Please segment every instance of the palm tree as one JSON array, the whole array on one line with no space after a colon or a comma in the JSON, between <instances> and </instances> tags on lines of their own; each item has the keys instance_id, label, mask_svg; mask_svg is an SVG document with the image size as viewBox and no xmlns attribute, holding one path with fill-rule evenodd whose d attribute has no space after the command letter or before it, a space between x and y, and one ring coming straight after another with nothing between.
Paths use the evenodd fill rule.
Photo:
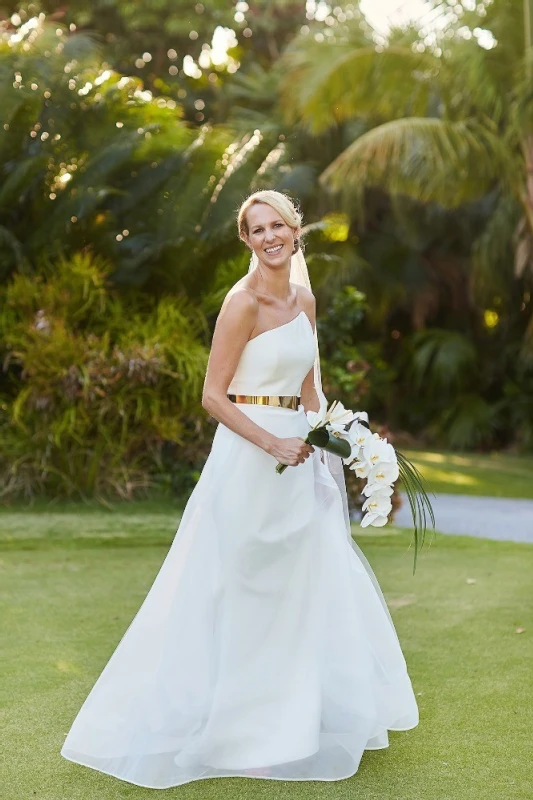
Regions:
<instances>
[{"instance_id":1,"label":"palm tree","mask_svg":"<svg viewBox=\"0 0 533 800\"><path fill-rule=\"evenodd\" d=\"M310 36L300 36L286 55L285 103L288 113L303 119L312 131L320 132L357 117L367 126L321 175L324 186L349 194L352 201L365 187L378 186L395 195L409 196L424 203L436 202L450 209L492 194L494 201L489 223L478 243L476 264L478 281L488 281L501 266L501 258L510 240L515 236L515 267L518 276L532 263L533 203L533 135L530 128L533 115L528 76L531 63L531 48L519 40L523 11L522 0L497 0L488 7L482 26L494 36L494 47L482 47L468 30L481 22L476 12L464 13L441 29L439 42L430 50L421 42L418 30L395 31L387 45L376 46L374 33L356 26L341 26L336 36L319 43Z\"/></svg>"},{"instance_id":2,"label":"palm tree","mask_svg":"<svg viewBox=\"0 0 533 800\"><path fill-rule=\"evenodd\" d=\"M408 242L414 230L419 241L432 232L423 222L439 216L454 222L449 231L457 231L466 219L470 241L459 258L443 258L443 247L424 253L426 275L411 294L411 326L421 328L414 338L407 337L402 356L406 375L432 381L432 390L439 388L439 370L452 360L457 373L462 371L456 407L451 409L450 396L440 391L443 407L440 429L450 429L451 418L444 419L444 410L453 411L456 432L447 441L470 443L490 438L507 401L502 398L502 386L526 386L533 341L533 135L530 87L531 47L522 40L524 6L517 0L497 0L485 9L468 12L458 7L442 5L440 34L425 43L418 28L392 32L387 43L358 18L331 26L328 32L313 30L297 39L285 54L284 108L288 119L301 121L313 132L353 133L346 147L321 174L321 184L337 194L351 215L353 230L364 230L363 220L375 196L389 197L397 219L407 221ZM452 296L463 296L471 310L464 317L443 316L443 286L448 282ZM395 285L393 258L381 277L381 298ZM375 254L362 247L361 253L370 257L372 279L377 280ZM488 312L500 325L487 331L485 308L498 310ZM419 424L438 411L437 390L430 415L420 410ZM471 341L476 345L478 368L467 368L472 355ZM399 308L397 301L388 303L389 321ZM422 304L421 326L417 326L416 297ZM477 431L462 422L477 416ZM379 248L383 248L383 224L378 228ZM487 360L487 347L496 348L497 355ZM440 327L441 331L424 330L427 322Z\"/></svg>"}]
</instances>

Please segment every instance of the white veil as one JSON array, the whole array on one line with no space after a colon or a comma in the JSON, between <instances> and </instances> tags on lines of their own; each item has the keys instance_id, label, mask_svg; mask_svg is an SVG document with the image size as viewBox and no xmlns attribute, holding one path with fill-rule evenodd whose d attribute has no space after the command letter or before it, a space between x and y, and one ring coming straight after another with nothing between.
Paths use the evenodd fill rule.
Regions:
<instances>
[{"instance_id":1,"label":"white veil","mask_svg":"<svg viewBox=\"0 0 533 800\"><path fill-rule=\"evenodd\" d=\"M352 537L343 461L339 456L325 452L326 462L330 472L339 489L342 501L348 541L360 560L369 576L382 603L393 628L394 627L390 613L378 582L371 567L363 553ZM298 285L305 286L308 290L312 291L307 265L301 247L291 256L290 282ZM327 402L322 387L319 348L317 330L315 326L315 333L316 351L314 369L315 387L320 403ZM256 254L252 251L249 267L249 272L256 268L258 261Z\"/></svg>"}]
</instances>

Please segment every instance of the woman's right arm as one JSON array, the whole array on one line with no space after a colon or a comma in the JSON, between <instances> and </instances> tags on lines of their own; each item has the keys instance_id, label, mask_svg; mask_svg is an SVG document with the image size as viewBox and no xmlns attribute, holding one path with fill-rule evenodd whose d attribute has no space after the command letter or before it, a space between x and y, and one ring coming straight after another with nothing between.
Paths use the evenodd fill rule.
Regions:
<instances>
[{"instance_id":1,"label":"woman's right arm","mask_svg":"<svg viewBox=\"0 0 533 800\"><path fill-rule=\"evenodd\" d=\"M234 404L227 396L227 391L236 370L243 350L256 324L258 309L258 302L247 290L237 290L224 304L216 323L203 391L202 404L208 413L231 430L259 447L282 463L294 466L304 461L314 449L305 443L298 437L280 439L255 423Z\"/></svg>"}]
</instances>

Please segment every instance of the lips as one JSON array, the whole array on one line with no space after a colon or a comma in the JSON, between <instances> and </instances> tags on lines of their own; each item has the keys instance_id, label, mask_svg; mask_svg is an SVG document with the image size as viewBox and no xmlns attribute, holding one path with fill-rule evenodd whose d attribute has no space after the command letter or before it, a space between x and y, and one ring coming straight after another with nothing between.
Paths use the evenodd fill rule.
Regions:
<instances>
[{"instance_id":1,"label":"lips","mask_svg":"<svg viewBox=\"0 0 533 800\"><path fill-rule=\"evenodd\" d=\"M269 255L276 255L282 250L283 246L282 244L275 247L276 248L271 248L265 249L265 252Z\"/></svg>"}]
</instances>

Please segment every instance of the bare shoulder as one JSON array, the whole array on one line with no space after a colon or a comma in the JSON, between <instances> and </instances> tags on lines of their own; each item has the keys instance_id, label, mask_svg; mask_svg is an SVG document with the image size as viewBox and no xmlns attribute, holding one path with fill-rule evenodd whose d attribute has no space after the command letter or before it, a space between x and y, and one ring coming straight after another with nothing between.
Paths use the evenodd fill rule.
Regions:
<instances>
[{"instance_id":1,"label":"bare shoulder","mask_svg":"<svg viewBox=\"0 0 533 800\"><path fill-rule=\"evenodd\" d=\"M217 326L221 322L230 325L243 325L251 330L255 324L257 317L259 305L258 301L254 293L246 286L239 282L227 294L222 305L217 322Z\"/></svg>"},{"instance_id":2,"label":"bare shoulder","mask_svg":"<svg viewBox=\"0 0 533 800\"><path fill-rule=\"evenodd\" d=\"M304 286L295 285L299 304L313 320L316 309L316 302L313 293Z\"/></svg>"}]
</instances>

